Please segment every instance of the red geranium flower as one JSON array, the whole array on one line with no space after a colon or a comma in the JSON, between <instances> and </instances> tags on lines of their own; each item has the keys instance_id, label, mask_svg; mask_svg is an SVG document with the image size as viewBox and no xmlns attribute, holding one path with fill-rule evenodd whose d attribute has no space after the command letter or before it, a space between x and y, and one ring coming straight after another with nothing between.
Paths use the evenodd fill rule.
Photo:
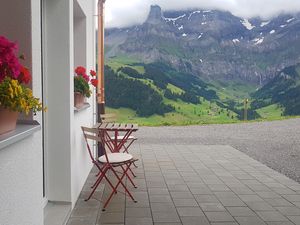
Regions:
<instances>
[{"instance_id":1,"label":"red geranium flower","mask_svg":"<svg viewBox=\"0 0 300 225\"><path fill-rule=\"evenodd\" d=\"M90 80L90 79L88 75L86 74L82 75L82 76L88 83Z\"/></svg>"},{"instance_id":2,"label":"red geranium flower","mask_svg":"<svg viewBox=\"0 0 300 225\"><path fill-rule=\"evenodd\" d=\"M24 83L27 84L31 81L31 75L29 71L26 67L22 66L20 74L18 78L18 80L20 83Z\"/></svg>"},{"instance_id":3,"label":"red geranium flower","mask_svg":"<svg viewBox=\"0 0 300 225\"><path fill-rule=\"evenodd\" d=\"M80 66L79 66L75 69L75 73L78 75L84 76L86 73L86 69L84 67Z\"/></svg>"},{"instance_id":4,"label":"red geranium flower","mask_svg":"<svg viewBox=\"0 0 300 225\"><path fill-rule=\"evenodd\" d=\"M98 83L98 80L97 79L93 79L92 78L91 83L94 87L97 87Z\"/></svg>"},{"instance_id":5,"label":"red geranium flower","mask_svg":"<svg viewBox=\"0 0 300 225\"><path fill-rule=\"evenodd\" d=\"M90 70L90 75L92 76L96 76L96 72L94 70Z\"/></svg>"},{"instance_id":6,"label":"red geranium flower","mask_svg":"<svg viewBox=\"0 0 300 225\"><path fill-rule=\"evenodd\" d=\"M0 36L0 82L7 76L11 77L13 79L17 79L20 73L21 67L21 65L17 56L16 55L18 48L17 44L9 41L8 39L3 36Z\"/></svg>"}]
</instances>

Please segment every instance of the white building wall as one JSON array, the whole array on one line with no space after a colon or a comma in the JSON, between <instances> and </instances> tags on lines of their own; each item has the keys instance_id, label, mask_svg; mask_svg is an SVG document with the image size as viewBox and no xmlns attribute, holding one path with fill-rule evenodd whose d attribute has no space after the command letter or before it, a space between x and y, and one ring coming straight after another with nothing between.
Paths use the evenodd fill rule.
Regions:
<instances>
[{"instance_id":1,"label":"white building wall","mask_svg":"<svg viewBox=\"0 0 300 225\"><path fill-rule=\"evenodd\" d=\"M48 108L45 118L45 132L47 176L46 178L47 192L47 198L51 201L58 201L71 202L71 170L70 172L71 164L71 125L73 110L73 99L71 91L73 84L73 79L70 77L73 70L73 56L73 25L72 27L73 19L72 15L73 7L73 1L69 0L44 0L44 8L45 12L43 25L44 27L44 68L45 90L45 102Z\"/></svg>"},{"instance_id":2,"label":"white building wall","mask_svg":"<svg viewBox=\"0 0 300 225\"><path fill-rule=\"evenodd\" d=\"M86 179L91 169L92 164L88 154L84 140L82 135L81 126L92 126L94 123L95 95L94 95L88 99L89 104L90 102L91 107L83 111L75 113L74 114L72 125L72 136L71 159L71 175L72 179L71 183L72 187L72 205L74 206L83 186ZM94 5L94 1L81 0L77 2L85 15L86 27L86 31L85 39L82 39L87 43L82 43L81 47L82 45L87 47L84 49L80 49L83 55L86 55L86 59L85 59L87 70L94 69L95 71L95 40ZM75 56L74 62L79 63L76 58L76 53ZM74 48L76 49L76 46L78 40L73 43L75 44ZM79 65L74 64L74 68ZM76 32L76 29L73 31Z\"/></svg>"},{"instance_id":3,"label":"white building wall","mask_svg":"<svg viewBox=\"0 0 300 225\"><path fill-rule=\"evenodd\" d=\"M40 130L33 135L17 143L11 145L4 149L0 149L0 225L14 225L18 224L27 225L39 225L43 224L43 218L42 197L43 193L42 154L42 135ZM13 40L18 41L21 52L25 53L27 59L25 64L32 69L33 80L32 84L34 95L41 98L41 60L40 51L41 47L40 36L40 6L39 1L32 0L32 5L29 0L20 1L18 0L10 0L0 7L0 35L4 35ZM34 118L41 123L41 113ZM10 18L15 17L12 20L2 19L5 14Z\"/></svg>"},{"instance_id":4,"label":"white building wall","mask_svg":"<svg viewBox=\"0 0 300 225\"><path fill-rule=\"evenodd\" d=\"M88 71L95 68L95 43L94 7L94 1L58 0L45 0L46 4L45 21L45 66L46 102L49 109L46 118L47 167L47 196L50 201L59 201L70 202L74 206L86 179L91 169L92 164L87 153L80 126L89 126L93 125L94 119L93 115L95 99L94 94L88 101L92 107L78 112L74 112L73 101L74 103L74 88L73 77L75 67L81 65L86 66ZM79 27L74 27L74 23L78 19L72 10L74 6L79 7L85 19L80 20ZM74 32L85 32L85 34L77 33L74 36ZM83 20L87 21L85 25L81 24ZM83 59L82 55L87 55ZM60 35L52 35L56 33Z\"/></svg>"},{"instance_id":5,"label":"white building wall","mask_svg":"<svg viewBox=\"0 0 300 225\"><path fill-rule=\"evenodd\" d=\"M49 200L56 201L70 202L74 206L92 166L86 150L80 126L90 126L94 123L95 103L94 94L88 101L92 107L85 110L75 113L73 105L74 99L73 94L74 88L72 75L76 66L74 62L73 0L43 0L45 10L44 21L41 23L41 6L39 0L11 0L5 2L5 7L0 6L0 35L6 35L11 39L19 42L21 51L27 56L26 66L31 68L33 77L32 86L35 97L42 98L42 47L44 54L43 63L44 67L45 103L49 110L45 113L46 172L46 196ZM33 135L19 142L0 150L0 225L43 225L43 155L42 130ZM86 57L85 61L87 69L95 69L95 44L94 1L78 0L79 4L86 17L86 46L85 53ZM42 124L42 112L33 118ZM45 39L43 48L41 37L42 33L41 24L44 26L43 35ZM13 20L5 19L4 14L9 18L13 15Z\"/></svg>"}]
</instances>

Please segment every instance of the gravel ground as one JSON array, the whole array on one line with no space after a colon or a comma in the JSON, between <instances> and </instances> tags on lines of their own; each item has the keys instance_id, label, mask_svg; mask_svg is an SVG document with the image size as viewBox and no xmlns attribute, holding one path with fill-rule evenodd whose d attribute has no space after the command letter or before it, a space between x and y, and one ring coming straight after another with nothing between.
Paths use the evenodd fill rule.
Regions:
<instances>
[{"instance_id":1,"label":"gravel ground","mask_svg":"<svg viewBox=\"0 0 300 225\"><path fill-rule=\"evenodd\" d=\"M289 119L289 120L266 122L220 125L196 126L170 127L141 127L138 134L140 144L141 143L166 144L171 143L197 145L229 145L245 153L255 159L283 174L300 183L300 119Z\"/></svg>"}]
</instances>

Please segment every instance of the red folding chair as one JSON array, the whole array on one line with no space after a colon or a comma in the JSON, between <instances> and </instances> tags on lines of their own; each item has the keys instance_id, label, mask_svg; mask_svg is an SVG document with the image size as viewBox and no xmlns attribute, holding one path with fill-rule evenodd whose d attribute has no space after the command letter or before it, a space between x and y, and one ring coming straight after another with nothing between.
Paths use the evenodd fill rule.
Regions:
<instances>
[{"instance_id":1,"label":"red folding chair","mask_svg":"<svg viewBox=\"0 0 300 225\"><path fill-rule=\"evenodd\" d=\"M92 196L103 179L107 181L112 190L112 191L105 203L102 210L105 211L105 209L114 195L118 192L118 188L121 184L125 191L124 195L128 194L131 199L136 202L132 195L127 188L123 181L126 176L135 189L136 187L134 183L128 173L130 167L137 159L133 158L133 156L127 153L118 153L120 152L108 153L106 150L105 145L105 138L103 134L96 128L92 128L82 127L82 129L87 146L88 151L93 164L99 169L99 174L93 186L92 185L92 190L88 198L84 201L88 201ZM88 139L89 140L97 141L102 143L104 147L104 155L100 157L95 157L91 150ZM107 175L106 175L108 171L112 171L112 173L117 178L117 182L114 186ZM121 167L121 171L116 169Z\"/></svg>"},{"instance_id":2,"label":"red folding chair","mask_svg":"<svg viewBox=\"0 0 300 225\"><path fill-rule=\"evenodd\" d=\"M121 152L125 153L129 153L128 148L129 150L129 148L133 143L133 142L137 140L136 136L130 135L126 140L124 144L122 145L123 151ZM110 137L110 140L113 140L115 143L116 139L118 143L123 142L126 137L123 135L118 135L117 137L113 136ZM136 176L131 169L129 169L133 176L136 177ZM134 162L133 164L137 169L137 166Z\"/></svg>"}]
</instances>

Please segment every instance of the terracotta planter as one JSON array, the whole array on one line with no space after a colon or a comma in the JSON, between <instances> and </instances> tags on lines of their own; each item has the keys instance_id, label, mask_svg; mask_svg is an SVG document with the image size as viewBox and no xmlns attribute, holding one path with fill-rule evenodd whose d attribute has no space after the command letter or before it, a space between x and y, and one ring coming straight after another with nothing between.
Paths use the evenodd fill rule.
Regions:
<instances>
[{"instance_id":1,"label":"terracotta planter","mask_svg":"<svg viewBox=\"0 0 300 225\"><path fill-rule=\"evenodd\" d=\"M19 114L18 112L15 112L5 108L0 107L0 135L7 133L11 131L15 130L16 126L17 119Z\"/></svg>"},{"instance_id":2,"label":"terracotta planter","mask_svg":"<svg viewBox=\"0 0 300 225\"><path fill-rule=\"evenodd\" d=\"M74 105L76 108L80 108L84 105L85 99L85 98L82 94L78 92L74 92Z\"/></svg>"}]
</instances>

